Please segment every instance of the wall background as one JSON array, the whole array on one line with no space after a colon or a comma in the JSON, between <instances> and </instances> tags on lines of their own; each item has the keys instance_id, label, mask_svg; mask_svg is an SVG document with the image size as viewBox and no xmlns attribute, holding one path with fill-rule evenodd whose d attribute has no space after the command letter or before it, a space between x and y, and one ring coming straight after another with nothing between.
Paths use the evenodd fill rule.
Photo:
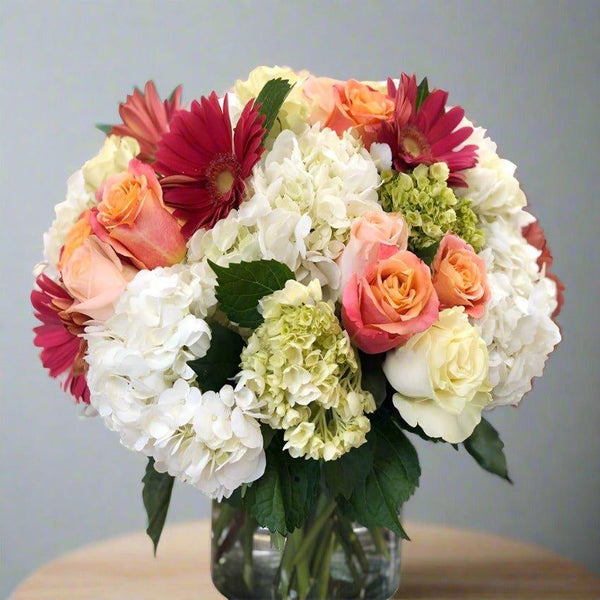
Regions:
<instances>
[{"instance_id":1,"label":"wall background","mask_svg":"<svg viewBox=\"0 0 600 600\"><path fill-rule=\"evenodd\" d=\"M34 322L29 305L32 266L41 258L41 235L53 218L53 205L64 197L66 177L96 152L103 139L92 125L117 119L117 104L133 87L153 77L164 94L183 82L185 100L214 89L222 91L257 65L281 63L340 78L379 79L405 71L429 76L434 85L450 90L450 101L465 106L470 119L488 126L503 155L519 165L519 178L555 252L555 270L567 284L567 302L561 320L566 339L547 365L547 373L518 410L500 409L490 416L506 442L513 487L480 471L467 453L418 443L424 469L422 487L406 509L409 518L482 529L543 544L600 572L600 470L599 331L597 313L600 246L598 242L599 58L600 5L594 2L398 1L329 2L291 1L169 2L4 0L1 11L2 219L1 237L2 415L0 420L2 545L0 598L29 572L58 554L105 537L145 527L139 484L145 460L124 450L99 421L80 422L77 410L42 370L31 342ZM207 517L210 503L194 490L178 484L169 521Z\"/></svg>"}]
</instances>

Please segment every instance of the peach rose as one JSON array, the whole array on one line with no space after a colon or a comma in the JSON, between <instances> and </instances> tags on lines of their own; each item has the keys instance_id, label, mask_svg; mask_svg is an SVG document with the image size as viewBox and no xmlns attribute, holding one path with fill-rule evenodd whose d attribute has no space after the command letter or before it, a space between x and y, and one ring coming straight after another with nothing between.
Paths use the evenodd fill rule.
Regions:
<instances>
[{"instance_id":1,"label":"peach rose","mask_svg":"<svg viewBox=\"0 0 600 600\"><path fill-rule=\"evenodd\" d=\"M313 115L321 121L324 127L329 127L340 135L345 131L351 128L357 129L367 147L375 140L378 126L382 123L392 118L394 109L394 101L385 94L370 86L352 79L346 82L341 82L324 78L309 78L305 85L305 93L309 98L317 101L318 110L313 111Z\"/></svg>"},{"instance_id":2,"label":"peach rose","mask_svg":"<svg viewBox=\"0 0 600 600\"><path fill-rule=\"evenodd\" d=\"M405 343L412 335L424 331L438 319L439 302L432 284L430 271L427 265L411 252L405 250L399 251L395 247L384 245L379 247L379 255L377 261L370 264L362 275L354 272L344 289L342 301L342 322L350 337L357 347L369 354L381 353Z\"/></svg>"},{"instance_id":3,"label":"peach rose","mask_svg":"<svg viewBox=\"0 0 600 600\"><path fill-rule=\"evenodd\" d=\"M475 253L473 248L459 237L451 233L447 233L442 240L437 251L432 264L433 278L433 284L439 298L442 309L458 306L463 306L467 314L473 318L479 318L484 314L485 306L490 298L490 292L484 260Z\"/></svg>"},{"instance_id":4,"label":"peach rose","mask_svg":"<svg viewBox=\"0 0 600 600\"><path fill-rule=\"evenodd\" d=\"M61 272L63 267L70 258L75 250L92 234L92 228L90 222L91 210L86 210L81 214L79 218L66 235L65 242L61 251L58 267Z\"/></svg>"},{"instance_id":5,"label":"peach rose","mask_svg":"<svg viewBox=\"0 0 600 600\"><path fill-rule=\"evenodd\" d=\"M382 244L391 246L398 250L407 250L409 228L400 213L389 213L379 210L366 213L356 219L352 223L349 241L338 261L341 272L341 289L343 289L353 273L362 273L368 265L377 259L379 252L379 248Z\"/></svg>"},{"instance_id":6,"label":"peach rose","mask_svg":"<svg viewBox=\"0 0 600 600\"><path fill-rule=\"evenodd\" d=\"M76 300L67 312L75 312L84 314L93 319L103 321L111 317L114 313L114 306L129 281L138 273L136 268L121 261L111 246L103 242L93 234L85 239L81 245L75 249L69 259L64 265L62 271L63 282L66 288Z\"/></svg>"},{"instance_id":7,"label":"peach rose","mask_svg":"<svg viewBox=\"0 0 600 600\"><path fill-rule=\"evenodd\" d=\"M168 266L181 262L186 254L186 243L178 222L163 204L162 189L152 168L133 158L129 164L128 171L109 177L99 192L101 200L93 212L91 221L94 232L99 238L108 243L120 254L129 258L140 268L152 269L161 266Z\"/></svg>"},{"instance_id":8,"label":"peach rose","mask_svg":"<svg viewBox=\"0 0 600 600\"><path fill-rule=\"evenodd\" d=\"M305 98L311 107L311 111L308 121L312 126L319 121L323 125L333 110L335 104L333 90L333 86L339 84L343 85L343 81L325 77L316 77L311 75L305 81L302 88Z\"/></svg>"}]
</instances>

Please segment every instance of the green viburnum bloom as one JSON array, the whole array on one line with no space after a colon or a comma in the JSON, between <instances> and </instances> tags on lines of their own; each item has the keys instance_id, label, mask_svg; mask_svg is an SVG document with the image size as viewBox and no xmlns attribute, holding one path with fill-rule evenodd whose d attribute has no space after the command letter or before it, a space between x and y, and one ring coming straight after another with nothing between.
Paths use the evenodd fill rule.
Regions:
<instances>
[{"instance_id":1,"label":"green viburnum bloom","mask_svg":"<svg viewBox=\"0 0 600 600\"><path fill-rule=\"evenodd\" d=\"M372 394L362 389L360 363L354 349L335 315L333 303L323 301L319 280L314 280L307 286L290 279L284 288L262 299L260 308L265 321L253 333L241 355L241 381L254 392L262 405L260 419L272 427L284 430L285 447L293 457L309 457L314 459L335 460L347 451L364 443L370 427L370 421L365 414L374 411L376 406Z\"/></svg>"},{"instance_id":2,"label":"green viburnum bloom","mask_svg":"<svg viewBox=\"0 0 600 600\"><path fill-rule=\"evenodd\" d=\"M451 231L468 243L478 252L483 248L484 240L483 232L477 228L477 217L471 208L469 198L458 198L447 184L449 172L446 163L436 163L430 166L420 164L410 173L387 172L382 174L383 182L379 189L379 202L386 212L400 212L411 229L408 248L415 253L440 241L444 234Z\"/></svg>"}]
</instances>

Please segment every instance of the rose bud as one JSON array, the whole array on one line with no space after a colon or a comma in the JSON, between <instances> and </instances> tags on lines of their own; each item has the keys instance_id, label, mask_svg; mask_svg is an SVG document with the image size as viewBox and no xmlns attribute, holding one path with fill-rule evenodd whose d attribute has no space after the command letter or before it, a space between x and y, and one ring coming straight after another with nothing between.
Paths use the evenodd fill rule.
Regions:
<instances>
[{"instance_id":1,"label":"rose bud","mask_svg":"<svg viewBox=\"0 0 600 600\"><path fill-rule=\"evenodd\" d=\"M94 232L99 238L108 243L121 255L131 258L132 262L140 268L151 269L161 266L168 266L181 262L186 254L186 242L177 219L168 211L163 202L162 189L152 168L136 159L132 159L126 172L110 177L99 192L101 200L92 215L91 221Z\"/></svg>"}]
</instances>

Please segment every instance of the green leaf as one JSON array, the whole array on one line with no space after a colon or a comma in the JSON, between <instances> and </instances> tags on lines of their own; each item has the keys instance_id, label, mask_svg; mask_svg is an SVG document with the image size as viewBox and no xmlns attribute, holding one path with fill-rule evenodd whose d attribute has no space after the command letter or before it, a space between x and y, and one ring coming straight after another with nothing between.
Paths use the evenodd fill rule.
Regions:
<instances>
[{"instance_id":1,"label":"green leaf","mask_svg":"<svg viewBox=\"0 0 600 600\"><path fill-rule=\"evenodd\" d=\"M232 264L227 267L222 267L209 260L209 264L217 276L216 296L222 310L232 322L236 323L243 327L256 328L262 321L262 317L258 311L258 303L261 298L283 288L287 280L295 278L293 272L285 265L274 260L262 260Z\"/></svg>"},{"instance_id":2,"label":"green leaf","mask_svg":"<svg viewBox=\"0 0 600 600\"><path fill-rule=\"evenodd\" d=\"M212 335L210 348L204 357L187 362L197 375L199 387L203 391L219 391L240 369L240 357L244 344L243 338L237 333L217 323L213 322L210 326Z\"/></svg>"},{"instance_id":3,"label":"green leaf","mask_svg":"<svg viewBox=\"0 0 600 600\"><path fill-rule=\"evenodd\" d=\"M283 103L293 87L288 80L277 78L268 81L264 86L254 102L259 106L259 112L265 116L265 121L263 126L266 131L263 140L266 138L272 127Z\"/></svg>"},{"instance_id":4,"label":"green leaf","mask_svg":"<svg viewBox=\"0 0 600 600\"><path fill-rule=\"evenodd\" d=\"M327 461L322 464L322 469L326 484L333 497L340 496L349 499L356 487L363 484L373 466L374 454L374 444L365 443L361 446L353 449L336 460L331 461Z\"/></svg>"},{"instance_id":5,"label":"green leaf","mask_svg":"<svg viewBox=\"0 0 600 600\"><path fill-rule=\"evenodd\" d=\"M469 438L463 442L464 447L483 469L502 478L511 483L513 483L508 474L506 457L503 451L504 445L498 433L488 421L482 418L482 419Z\"/></svg>"},{"instance_id":6,"label":"green leaf","mask_svg":"<svg viewBox=\"0 0 600 600\"><path fill-rule=\"evenodd\" d=\"M303 525L310 512L318 490L320 474L319 462L310 459L292 458L287 451L283 451L283 436L279 433L272 441L266 451L267 464L264 475L248 488L244 497L244 506L262 527L266 527L273 533L284 535Z\"/></svg>"},{"instance_id":7,"label":"green leaf","mask_svg":"<svg viewBox=\"0 0 600 600\"><path fill-rule=\"evenodd\" d=\"M96 124L95 127L106 135L109 135L111 130L115 126L108 124Z\"/></svg>"},{"instance_id":8,"label":"green leaf","mask_svg":"<svg viewBox=\"0 0 600 600\"><path fill-rule=\"evenodd\" d=\"M417 250L417 254L419 258L425 262L429 266L431 266L439 247L441 241L438 241L425 248Z\"/></svg>"},{"instance_id":9,"label":"green leaf","mask_svg":"<svg viewBox=\"0 0 600 600\"><path fill-rule=\"evenodd\" d=\"M416 451L408 439L397 425L384 414L372 419L372 429L367 438L369 444L373 444L373 467L362 485L357 486L347 502L339 498L341 505L359 522L367 527L386 527L408 540L399 519L400 506L413 494L418 484L421 471Z\"/></svg>"},{"instance_id":10,"label":"green leaf","mask_svg":"<svg viewBox=\"0 0 600 600\"><path fill-rule=\"evenodd\" d=\"M418 111L423 102L429 94L429 90L427 77L424 77L418 86L417 91L416 101L416 105L415 110Z\"/></svg>"},{"instance_id":11,"label":"green leaf","mask_svg":"<svg viewBox=\"0 0 600 600\"><path fill-rule=\"evenodd\" d=\"M377 406L380 406L385 400L388 394L387 380L382 370L382 365L385 358L385 354L366 354L359 351L359 356L361 365L362 377L362 388L372 393L374 397Z\"/></svg>"},{"instance_id":12,"label":"green leaf","mask_svg":"<svg viewBox=\"0 0 600 600\"><path fill-rule=\"evenodd\" d=\"M170 502L174 479L169 473L159 473L154 469L154 458L149 458L145 474L142 480L144 485L142 495L144 505L146 510L148 521L146 532L153 542L155 556L167 515Z\"/></svg>"}]
</instances>

